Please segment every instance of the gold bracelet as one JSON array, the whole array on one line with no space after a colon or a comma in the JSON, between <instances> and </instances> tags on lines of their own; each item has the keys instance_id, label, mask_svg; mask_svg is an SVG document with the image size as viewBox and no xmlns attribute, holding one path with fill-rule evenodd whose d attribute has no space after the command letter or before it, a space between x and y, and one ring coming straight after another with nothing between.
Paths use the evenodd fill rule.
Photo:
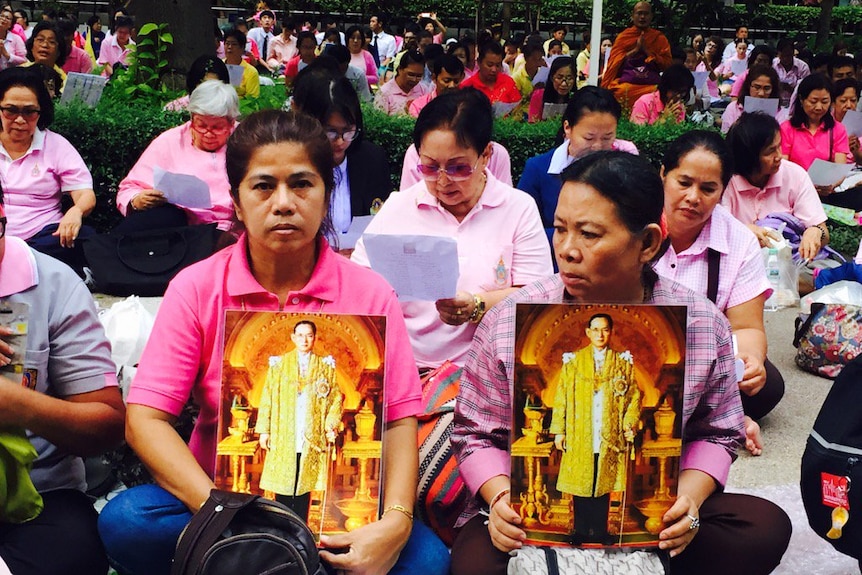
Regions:
<instances>
[{"instance_id":1,"label":"gold bracelet","mask_svg":"<svg viewBox=\"0 0 862 575\"><path fill-rule=\"evenodd\" d=\"M478 324L483 317L486 311L486 306L485 302L483 298L477 294L473 295L474 308L469 318L469 322Z\"/></svg>"},{"instance_id":2,"label":"gold bracelet","mask_svg":"<svg viewBox=\"0 0 862 575\"><path fill-rule=\"evenodd\" d=\"M389 506L384 510L383 515L384 516L389 512L394 510L400 512L406 516L412 523L413 519L413 514L410 510L403 506L399 504L395 504Z\"/></svg>"}]
</instances>

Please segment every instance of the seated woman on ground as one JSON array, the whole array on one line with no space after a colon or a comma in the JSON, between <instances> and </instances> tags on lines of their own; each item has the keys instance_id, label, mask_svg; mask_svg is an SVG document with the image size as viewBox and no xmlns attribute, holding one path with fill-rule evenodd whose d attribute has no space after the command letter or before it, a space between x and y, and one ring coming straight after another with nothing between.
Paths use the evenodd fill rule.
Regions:
<instances>
[{"instance_id":1,"label":"seated woman on ground","mask_svg":"<svg viewBox=\"0 0 862 575\"><path fill-rule=\"evenodd\" d=\"M774 52L770 46L766 44L762 44L754 47L748 57L748 70L741 75L733 85L730 93L731 99L736 99L740 95L742 88L750 69L756 66L772 67L772 63L775 56ZM773 91L771 97L780 98L780 89L777 91Z\"/></svg>"},{"instance_id":2,"label":"seated woman on ground","mask_svg":"<svg viewBox=\"0 0 862 575\"><path fill-rule=\"evenodd\" d=\"M256 68L247 62L244 58L246 42L246 35L242 32L236 29L228 30L224 35L224 42L225 56L224 63L228 66L241 66L242 72L240 83L234 86L236 92L239 97L258 98L260 94L260 83L259 74Z\"/></svg>"},{"instance_id":3,"label":"seated woman on ground","mask_svg":"<svg viewBox=\"0 0 862 575\"><path fill-rule=\"evenodd\" d=\"M743 113L745 109L745 101L749 98L778 98L780 91L780 84L777 73L772 66L764 66L758 65L749 69L748 73L743 81L738 99L728 105L722 116L721 132L726 134ZM787 119L787 109L779 107L775 118L780 123Z\"/></svg>"},{"instance_id":4,"label":"seated woman on ground","mask_svg":"<svg viewBox=\"0 0 862 575\"><path fill-rule=\"evenodd\" d=\"M230 80L227 68L223 61L213 56L207 55L200 56L192 63L186 76L186 88L187 94L164 105L164 110L179 112L187 109L189 104L190 95L198 85L207 80L218 80L226 84L230 84Z\"/></svg>"},{"instance_id":5,"label":"seated woman on ground","mask_svg":"<svg viewBox=\"0 0 862 575\"><path fill-rule=\"evenodd\" d=\"M633 123L643 125L649 125L667 122L683 122L685 118L685 107L694 87L694 76L683 64L676 64L669 67L661 76L656 91L642 96L633 105L630 118Z\"/></svg>"},{"instance_id":6,"label":"seated woman on ground","mask_svg":"<svg viewBox=\"0 0 862 575\"><path fill-rule=\"evenodd\" d=\"M96 232L91 228L83 225L83 218L90 214L96 205L92 176L77 150L62 136L48 129L54 118L53 102L39 70L25 67L15 67L0 72L0 122L3 128L0 134L0 152L7 160L0 163L0 173L5 191L9 224L6 231L9 235L23 239L33 248L62 261L70 266L83 277L83 269L86 265L81 241ZM66 193L72 198L72 206L63 214L61 201Z\"/></svg>"},{"instance_id":7,"label":"seated woman on ground","mask_svg":"<svg viewBox=\"0 0 862 575\"><path fill-rule=\"evenodd\" d=\"M763 446L757 421L773 410L784 394L784 381L776 367L766 359L767 343L763 319L764 303L771 292L758 242L748 229L719 204L723 191L733 175L733 161L731 152L721 136L713 132L691 131L679 137L668 146L662 164L661 175L664 183L665 201L664 211L670 242L667 250L654 266L659 275L679 282L714 302L727 318L738 343L738 358L744 362L744 372L739 385L745 417L746 447L753 455L760 455Z\"/></svg>"},{"instance_id":8,"label":"seated woman on ground","mask_svg":"<svg viewBox=\"0 0 862 575\"><path fill-rule=\"evenodd\" d=\"M17 227L21 209L5 212L3 193L0 189L0 294L5 306L28 305L25 356L17 355L9 344L11 332L5 327L0 340L0 364L23 364L25 375L6 372L0 377L0 422L3 428L3 447L15 449L33 459L32 468L17 475L9 452L4 457L4 493L0 507L0 569L3 573L105 575L109 566L96 528L97 514L87 494L83 458L95 456L117 447L123 439L124 405L119 391L110 346L98 317L91 293L67 266L30 248L22 239L6 235L7 227Z\"/></svg>"},{"instance_id":9,"label":"seated woman on ground","mask_svg":"<svg viewBox=\"0 0 862 575\"><path fill-rule=\"evenodd\" d=\"M698 324L686 333L687 360L681 422L683 439L677 497L662 518L659 548L669 554L672 574L723 575L740 571L752 575L765 575L777 567L789 542L792 526L786 514L773 503L753 496L726 493L723 488L738 448L744 443L743 415L735 375L730 326L724 316L703 297L676 282L657 275L651 266L667 245L661 229L663 187L660 178L645 160L627 153L604 151L589 155L566 169L561 176L563 184L555 216L554 249L560 273L531 283L494 307L485 317L474 336L461 384L451 439L461 475L473 498L457 524L461 529L452 549L452 575L505 574L511 552L521 548L525 538L521 517L512 507L509 499L511 456L508 449L512 427L512 403L515 366L515 309L519 302L687 305L688 325Z\"/></svg>"},{"instance_id":10,"label":"seated woman on ground","mask_svg":"<svg viewBox=\"0 0 862 575\"><path fill-rule=\"evenodd\" d=\"M218 80L206 80L194 89L189 99L190 121L162 133L153 140L120 184L116 200L117 209L126 217L114 230L119 233L125 233L170 227L216 223L221 231L230 231L234 215L225 165L226 144L239 116L239 102L234 88ZM199 207L199 201L189 206L183 205L181 198L170 203L162 191L155 189L157 176L161 172L194 176L207 184L210 207Z\"/></svg>"},{"instance_id":11,"label":"seated woman on ground","mask_svg":"<svg viewBox=\"0 0 862 575\"><path fill-rule=\"evenodd\" d=\"M334 227L334 237L326 237L334 248L338 246L337 238L348 230L354 217L375 214L390 195L392 188L388 158L384 149L364 137L362 112L357 94L347 79L326 70L318 69L314 65L300 72L295 82L292 108L316 118L321 124L331 144L335 171L335 186L331 200L329 217Z\"/></svg>"},{"instance_id":12,"label":"seated woman on ground","mask_svg":"<svg viewBox=\"0 0 862 575\"><path fill-rule=\"evenodd\" d=\"M832 114L836 122L842 123L848 111L852 110L856 110L859 102L860 90L859 83L854 79L850 78L846 78L836 81L833 87L832 96L833 105ZM858 164L862 163L862 150L860 150L859 139L857 136L848 133L848 145L854 162Z\"/></svg>"},{"instance_id":13,"label":"seated woman on ground","mask_svg":"<svg viewBox=\"0 0 862 575\"><path fill-rule=\"evenodd\" d=\"M447 549L422 522L409 520L417 489L418 460L416 415L421 409L421 390L398 301L391 287L378 275L334 253L324 238L330 226L329 202L334 189L334 165L330 141L319 123L307 115L266 109L244 119L230 139L226 156L230 192L245 230L238 243L178 273L167 290L128 397L127 440L158 483L130 488L113 498L99 516L99 530L111 562L124 575L168 575L178 536L213 488L221 378L225 309L369 315L386 316L386 338L384 388L386 429L383 434L383 515L379 520L344 534L321 537L321 557L334 570L347 572L446 575L450 558ZM201 408L190 443L186 444L172 425L193 393Z\"/></svg>"},{"instance_id":14,"label":"seated woman on ground","mask_svg":"<svg viewBox=\"0 0 862 575\"><path fill-rule=\"evenodd\" d=\"M418 368L424 371L437 368L447 360L462 367L476 326L484 313L516 288L551 272L550 250L542 232L541 221L534 202L524 193L498 181L487 168L491 153L493 114L488 98L475 89L463 89L437 96L421 111L412 136L421 161L416 168L423 181L392 195L369 225L365 233L388 234L418 234L455 237L458 243L459 275L456 297L430 301L401 302ZM364 242L361 238L352 256L353 260L363 265L370 265Z\"/></svg>"},{"instance_id":15,"label":"seated woman on ground","mask_svg":"<svg viewBox=\"0 0 862 575\"><path fill-rule=\"evenodd\" d=\"M782 138L780 129L776 119L762 113L744 113L727 134L727 142L733 154L734 175L725 189L721 202L734 216L753 231L761 247L769 247L774 239L780 239L776 231L759 226L757 222L773 213L789 213L801 221L806 227L801 237L799 254L802 259L812 260L829 241L829 234L826 224L826 215L809 176L802 167L781 157Z\"/></svg>"},{"instance_id":16,"label":"seated woman on ground","mask_svg":"<svg viewBox=\"0 0 862 575\"><path fill-rule=\"evenodd\" d=\"M69 45L63 41L63 37L53 22L41 21L33 29L33 33L26 43L28 61L20 65L24 67L35 66L42 69L47 89L52 98L58 97L62 92L66 77L66 73L61 69L69 53Z\"/></svg>"},{"instance_id":17,"label":"seated woman on ground","mask_svg":"<svg viewBox=\"0 0 862 575\"><path fill-rule=\"evenodd\" d=\"M560 112L553 113L552 106L564 106L572 100L576 93L575 83L576 79L576 73L573 59L568 56L561 56L554 59L548 74L549 82L546 83L544 88L537 88L531 94L528 117L530 123L561 116Z\"/></svg>"},{"instance_id":18,"label":"seated woman on ground","mask_svg":"<svg viewBox=\"0 0 862 575\"><path fill-rule=\"evenodd\" d=\"M609 90L592 86L587 86L577 91L562 117L562 124L555 148L527 160L517 187L532 196L538 206L549 243L553 233L553 219L561 186L559 175L567 166L590 153L601 150L618 150L637 154L638 150L633 143L616 138L617 125L621 114L621 106Z\"/></svg>"},{"instance_id":19,"label":"seated woman on ground","mask_svg":"<svg viewBox=\"0 0 862 575\"><path fill-rule=\"evenodd\" d=\"M430 89L421 83L424 76L425 64L424 56L416 50L406 50L402 55L399 62L395 77L383 84L375 95L374 106L390 115L408 114L409 104L414 100L424 95Z\"/></svg>"}]
</instances>

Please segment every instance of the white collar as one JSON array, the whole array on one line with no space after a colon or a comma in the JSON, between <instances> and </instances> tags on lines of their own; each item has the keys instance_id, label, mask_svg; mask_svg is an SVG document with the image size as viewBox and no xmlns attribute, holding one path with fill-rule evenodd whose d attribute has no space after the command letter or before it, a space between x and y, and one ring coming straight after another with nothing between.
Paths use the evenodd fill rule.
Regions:
<instances>
[{"instance_id":1,"label":"white collar","mask_svg":"<svg viewBox=\"0 0 862 575\"><path fill-rule=\"evenodd\" d=\"M567 167L575 161L575 158L568 155L568 147L569 143L566 139L561 145L554 150L547 172L549 174L559 174Z\"/></svg>"}]
</instances>

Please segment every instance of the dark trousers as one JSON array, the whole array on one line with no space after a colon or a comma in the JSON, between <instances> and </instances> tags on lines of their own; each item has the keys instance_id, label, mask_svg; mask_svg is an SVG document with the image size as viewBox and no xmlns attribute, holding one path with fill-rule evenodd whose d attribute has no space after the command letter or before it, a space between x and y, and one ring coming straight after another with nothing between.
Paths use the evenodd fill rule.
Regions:
<instances>
[{"instance_id":1,"label":"dark trousers","mask_svg":"<svg viewBox=\"0 0 862 575\"><path fill-rule=\"evenodd\" d=\"M286 506L292 511L307 522L309 513L310 499L310 492L308 493L291 495L281 494L276 494L275 500L280 503ZM302 454L297 452L296 457L296 471L294 481L294 485L298 485Z\"/></svg>"},{"instance_id":2,"label":"dark trousers","mask_svg":"<svg viewBox=\"0 0 862 575\"><path fill-rule=\"evenodd\" d=\"M672 575L768 575L778 566L790 540L791 522L783 510L769 501L750 495L714 493L700 507L701 527L691 543L682 553L670 560ZM477 515L463 527L453 545L451 557L451 575L505 575L509 556L493 547L484 515Z\"/></svg>"},{"instance_id":3,"label":"dark trousers","mask_svg":"<svg viewBox=\"0 0 862 575\"><path fill-rule=\"evenodd\" d=\"M100 575L107 573L108 563L96 526L97 514L90 500L85 494L75 490L60 490L42 494L44 502L44 510L37 518L22 524L10 524L0 523L0 556L14 575L51 575L55 574Z\"/></svg>"},{"instance_id":4,"label":"dark trousers","mask_svg":"<svg viewBox=\"0 0 862 575\"><path fill-rule=\"evenodd\" d=\"M774 365L768 359L764 362L766 373L766 382L763 388L756 394L752 396L741 393L741 397L745 415L750 417L755 420L758 420L770 413L783 397L785 390L785 384L782 375Z\"/></svg>"},{"instance_id":5,"label":"dark trousers","mask_svg":"<svg viewBox=\"0 0 862 575\"><path fill-rule=\"evenodd\" d=\"M188 225L188 219L186 213L180 208L171 204L165 204L158 207L141 211L127 210L127 216L113 229L113 233L123 234L175 227L184 227Z\"/></svg>"},{"instance_id":6,"label":"dark trousers","mask_svg":"<svg viewBox=\"0 0 862 575\"><path fill-rule=\"evenodd\" d=\"M857 186L842 192L834 193L824 197L821 197L821 201L824 203L840 207L850 208L856 211L862 210L862 186Z\"/></svg>"},{"instance_id":7,"label":"dark trousers","mask_svg":"<svg viewBox=\"0 0 862 575\"><path fill-rule=\"evenodd\" d=\"M59 236L51 235L58 230L59 223L46 226L36 234L27 240L27 244L35 250L50 256L63 262L70 266L79 276L84 277L83 268L87 265L82 246L83 241L96 234L95 230L89 226L82 226L73 247L67 248L60 245Z\"/></svg>"},{"instance_id":8,"label":"dark trousers","mask_svg":"<svg viewBox=\"0 0 862 575\"><path fill-rule=\"evenodd\" d=\"M573 496L574 520L573 543L577 544L586 543L604 543L608 538L607 524L608 518L608 508L610 498L607 494L599 497L581 497Z\"/></svg>"}]
</instances>

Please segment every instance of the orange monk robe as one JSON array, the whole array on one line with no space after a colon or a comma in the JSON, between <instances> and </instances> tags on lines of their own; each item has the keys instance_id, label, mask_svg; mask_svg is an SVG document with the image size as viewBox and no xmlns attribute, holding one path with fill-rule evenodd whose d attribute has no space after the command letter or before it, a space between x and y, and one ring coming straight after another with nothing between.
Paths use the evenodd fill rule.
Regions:
<instances>
[{"instance_id":1,"label":"orange monk robe","mask_svg":"<svg viewBox=\"0 0 862 575\"><path fill-rule=\"evenodd\" d=\"M622 72L623 65L626 54L634 48L642 32L636 27L632 26L621 32L617 37L610 52L607 65L603 75L601 86L612 91L618 101L629 108L640 96L656 91L657 85L638 85L620 82L619 78ZM672 64L672 58L670 45L664 34L652 28L648 28L643 34L644 38L643 44L646 51L649 55L646 59L646 63L652 63L662 72Z\"/></svg>"}]
</instances>

